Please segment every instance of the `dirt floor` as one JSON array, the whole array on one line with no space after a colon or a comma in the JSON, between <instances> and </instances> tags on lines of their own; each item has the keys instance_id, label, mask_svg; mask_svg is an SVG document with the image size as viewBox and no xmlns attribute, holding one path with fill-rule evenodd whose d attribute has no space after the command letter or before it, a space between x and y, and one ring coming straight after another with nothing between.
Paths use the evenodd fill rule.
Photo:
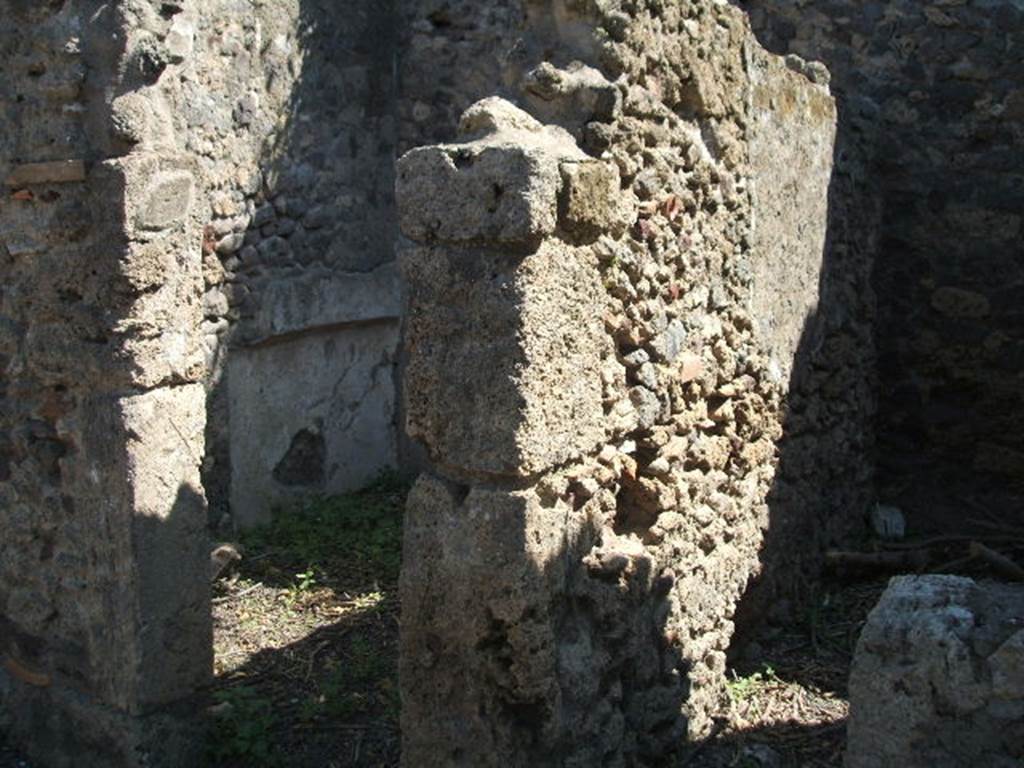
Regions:
<instances>
[{"instance_id":1,"label":"dirt floor","mask_svg":"<svg viewBox=\"0 0 1024 768\"><path fill-rule=\"evenodd\" d=\"M211 757L218 766L359 767L376 768L399 764L397 664L397 577L400 559L403 486L386 481L360 494L311 502L305 508L280 515L273 526L243 539L246 554L238 569L217 582L214 608L217 681L211 720ZM713 739L684 751L676 766L758 768L841 766L847 713L846 680L854 645L865 617L884 589L885 580L823 585L806 616L782 626L765 625L744 647L729 674L729 706L720 713L720 728Z\"/></svg>"},{"instance_id":2,"label":"dirt floor","mask_svg":"<svg viewBox=\"0 0 1024 768\"><path fill-rule=\"evenodd\" d=\"M715 737L686 751L679 766L710 768L829 768L841 766L848 710L847 681L854 648L867 615L885 589L887 579L862 582L824 582L800 618L784 625L765 624L743 646L728 672L728 705L719 715L719 728Z\"/></svg>"},{"instance_id":3,"label":"dirt floor","mask_svg":"<svg viewBox=\"0 0 1024 768\"><path fill-rule=\"evenodd\" d=\"M399 764L397 661L398 619L397 581L401 554L401 522L406 486L387 478L358 494L310 501L300 508L279 513L273 525L242 538L243 560L223 573L214 586L215 682L208 698L209 764L224 768L337 768L348 767L385 768ZM729 674L729 705L721 712L716 737L684 750L673 768L815 768L841 765L847 712L846 681L853 648L866 615L884 589L885 580L822 585L811 609L799 621L765 626L742 647ZM3 751L0 733L0 768L29 768L12 753Z\"/></svg>"},{"instance_id":4,"label":"dirt floor","mask_svg":"<svg viewBox=\"0 0 1024 768\"><path fill-rule=\"evenodd\" d=\"M211 764L252 768L263 766L313 766L328 768L399 765L397 661L398 612L397 582L401 550L401 524L405 487L398 481L385 479L359 494L310 501L302 508L278 514L273 525L243 538L243 558L237 570L216 582L213 610L216 676L209 737Z\"/></svg>"}]
</instances>

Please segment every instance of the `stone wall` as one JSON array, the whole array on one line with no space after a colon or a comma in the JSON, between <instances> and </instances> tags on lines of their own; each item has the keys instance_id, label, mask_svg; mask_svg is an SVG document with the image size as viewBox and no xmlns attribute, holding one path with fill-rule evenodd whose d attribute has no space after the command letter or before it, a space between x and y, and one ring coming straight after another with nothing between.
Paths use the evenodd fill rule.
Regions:
<instances>
[{"instance_id":1,"label":"stone wall","mask_svg":"<svg viewBox=\"0 0 1024 768\"><path fill-rule=\"evenodd\" d=\"M869 457L872 402L870 235L833 242L831 216L858 190L857 166L841 166L841 200L832 181L835 110L821 66L769 56L755 43L742 13L720 3L646 1L611 11L596 3L501 4L470 18L437 9L413 22L408 71L438 50L451 60L475 62L467 82L439 83L429 104L447 110L474 95L501 94L472 105L461 117L458 141L410 150L398 163L399 220L409 243L401 256L409 297L405 344L407 429L427 447L432 465L412 491L408 507L402 587L403 758L408 765L626 765L662 758L686 737L706 736L723 693L723 675L737 604L766 568L761 595L786 593L815 572L820 547L857 526L873 494ZM425 109L411 135L444 135Z\"/></svg>"},{"instance_id":2,"label":"stone wall","mask_svg":"<svg viewBox=\"0 0 1024 768\"><path fill-rule=\"evenodd\" d=\"M353 488L398 460L396 378L403 367L406 428L430 456L410 499L402 589L405 758L409 765L640 764L708 731L736 625L795 598L816 577L821 549L848 537L874 499L875 391L881 392L878 452L883 500L904 507L917 527L956 525L961 495L997 511L1018 512L1024 475L1022 265L1024 8L1018 0L768 0L730 5L718 0L208 0L8 0L0 17L0 180L0 724L48 765L192 764L194 693L210 676L207 522L254 525L297 496ZM404 360L397 350L408 282ZM402 275L393 253L402 227Z\"/></svg>"},{"instance_id":3,"label":"stone wall","mask_svg":"<svg viewBox=\"0 0 1024 768\"><path fill-rule=\"evenodd\" d=\"M824 61L831 70L840 108L840 136L867 135L874 148L873 179L884 200L883 241L873 280L880 307L877 333L880 371L879 471L882 500L904 507L912 527L946 529L964 524L963 497L1006 515L1018 514L1024 487L1024 435L1021 376L1024 365L1024 317L1021 313L1024 267L1021 257L1021 212L1024 201L1024 96L1020 75L1024 59L1024 6L1017 0L888 1L882 2L762 0L745 3L759 37L770 48Z\"/></svg>"},{"instance_id":4,"label":"stone wall","mask_svg":"<svg viewBox=\"0 0 1024 768\"><path fill-rule=\"evenodd\" d=\"M168 123L162 95L175 74L175 57L169 45L177 4L165 3L161 14L146 4L84 2L8 3L0 20L0 58L5 62L0 133L0 436L0 722L40 763L51 766L180 765L196 760L194 690L207 681L211 670L208 550L205 545L206 505L199 477L204 427L203 363L198 328L202 310L200 190L196 160Z\"/></svg>"},{"instance_id":5,"label":"stone wall","mask_svg":"<svg viewBox=\"0 0 1024 768\"><path fill-rule=\"evenodd\" d=\"M400 311L400 289L394 262L393 156L396 139L394 57L399 28L391 2L360 2L217 0L178 16L177 29L183 57L178 92L168 109L198 160L201 182L210 195L204 211L204 338L210 411L204 477L215 522L230 508L234 522L244 527L267 520L273 507L313 493L339 492L362 486L397 460L394 375Z\"/></svg>"}]
</instances>

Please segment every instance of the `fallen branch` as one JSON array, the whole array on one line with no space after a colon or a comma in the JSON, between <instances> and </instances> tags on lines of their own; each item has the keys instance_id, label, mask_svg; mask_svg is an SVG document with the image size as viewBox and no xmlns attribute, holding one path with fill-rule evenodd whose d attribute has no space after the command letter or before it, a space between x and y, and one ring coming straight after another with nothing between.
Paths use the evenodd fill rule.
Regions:
<instances>
[{"instance_id":1,"label":"fallen branch","mask_svg":"<svg viewBox=\"0 0 1024 768\"><path fill-rule=\"evenodd\" d=\"M831 550L826 553L825 560L826 565L835 570L840 570L848 568L867 570L885 570L889 571L912 570L921 570L927 567L931 559L929 553L924 550L911 550L870 553Z\"/></svg>"},{"instance_id":2,"label":"fallen branch","mask_svg":"<svg viewBox=\"0 0 1024 768\"><path fill-rule=\"evenodd\" d=\"M1024 581L1024 569L1005 556L974 540L970 545L970 553L972 557L983 560L997 573L1005 578L1016 581Z\"/></svg>"}]
</instances>

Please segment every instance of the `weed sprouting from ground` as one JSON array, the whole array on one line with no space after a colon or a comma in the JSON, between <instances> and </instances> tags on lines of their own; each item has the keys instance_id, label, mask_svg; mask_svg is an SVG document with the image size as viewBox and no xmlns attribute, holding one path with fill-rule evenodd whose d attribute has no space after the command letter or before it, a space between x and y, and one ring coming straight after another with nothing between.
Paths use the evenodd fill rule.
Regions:
<instances>
[{"instance_id":1,"label":"weed sprouting from ground","mask_svg":"<svg viewBox=\"0 0 1024 768\"><path fill-rule=\"evenodd\" d=\"M734 670L726 682L726 687L731 701L736 704L749 700L767 685L778 682L773 668L769 665L765 665L762 671L758 671L746 676L738 676Z\"/></svg>"}]
</instances>

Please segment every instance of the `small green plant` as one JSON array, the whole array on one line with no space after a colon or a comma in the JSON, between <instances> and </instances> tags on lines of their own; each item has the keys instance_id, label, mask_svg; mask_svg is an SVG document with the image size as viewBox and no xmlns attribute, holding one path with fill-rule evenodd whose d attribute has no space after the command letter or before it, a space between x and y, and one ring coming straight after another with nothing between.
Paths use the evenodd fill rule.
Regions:
<instances>
[{"instance_id":1,"label":"small green plant","mask_svg":"<svg viewBox=\"0 0 1024 768\"><path fill-rule=\"evenodd\" d=\"M213 695L219 706L220 713L213 726L209 744L211 757L216 761L231 759L244 759L247 765L271 767L278 763L272 749L272 732L275 721L272 703L258 694L256 690L247 686L240 686L217 692Z\"/></svg>"},{"instance_id":2,"label":"small green plant","mask_svg":"<svg viewBox=\"0 0 1024 768\"><path fill-rule=\"evenodd\" d=\"M295 581L288 587L287 600L289 606L293 606L300 601L303 596L308 594L316 587L318 583L315 569L311 566L305 570L295 574Z\"/></svg>"},{"instance_id":3,"label":"small green plant","mask_svg":"<svg viewBox=\"0 0 1024 768\"><path fill-rule=\"evenodd\" d=\"M740 703L748 700L758 693L766 684L773 682L777 679L774 669L769 665L765 665L762 671L755 672L747 676L741 677L732 672L732 677L726 681L726 686L729 697L735 703Z\"/></svg>"}]
</instances>

